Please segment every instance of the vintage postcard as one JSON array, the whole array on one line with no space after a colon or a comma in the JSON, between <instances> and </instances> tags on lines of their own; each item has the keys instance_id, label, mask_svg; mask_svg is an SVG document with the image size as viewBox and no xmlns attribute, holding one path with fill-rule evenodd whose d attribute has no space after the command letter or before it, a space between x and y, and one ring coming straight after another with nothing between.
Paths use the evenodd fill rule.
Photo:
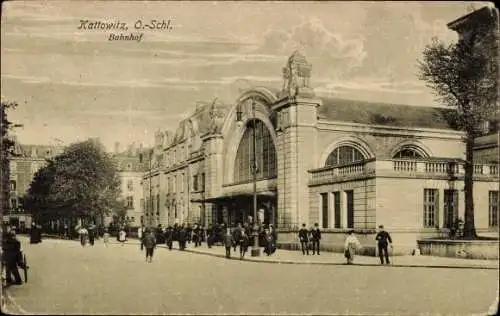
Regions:
<instances>
[{"instance_id":1,"label":"vintage postcard","mask_svg":"<svg viewBox=\"0 0 500 316\"><path fill-rule=\"evenodd\" d=\"M273 315L492 315L498 312L499 216L498 10L488 2L199 1L32 1L3 1L1 21L1 113L2 311L9 314L138 315L142 314Z\"/></svg>"}]
</instances>

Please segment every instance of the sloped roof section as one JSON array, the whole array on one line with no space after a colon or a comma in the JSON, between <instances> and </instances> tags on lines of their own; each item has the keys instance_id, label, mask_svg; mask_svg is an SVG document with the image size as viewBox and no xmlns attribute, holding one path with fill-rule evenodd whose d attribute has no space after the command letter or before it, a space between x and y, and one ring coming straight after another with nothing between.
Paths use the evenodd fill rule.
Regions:
<instances>
[{"instance_id":1,"label":"sloped roof section","mask_svg":"<svg viewBox=\"0 0 500 316\"><path fill-rule=\"evenodd\" d=\"M455 130L449 123L449 118L453 111L449 109L432 107L403 105L381 103L331 98L321 98L323 105L318 109L320 119L374 125L382 125L398 127L414 127Z\"/></svg>"}]
</instances>

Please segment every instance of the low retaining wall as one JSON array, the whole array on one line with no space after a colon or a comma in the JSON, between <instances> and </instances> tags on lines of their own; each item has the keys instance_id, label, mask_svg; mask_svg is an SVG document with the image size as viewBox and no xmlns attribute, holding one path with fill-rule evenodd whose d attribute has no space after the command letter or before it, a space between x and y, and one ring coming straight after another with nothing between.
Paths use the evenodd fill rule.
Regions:
<instances>
[{"instance_id":1,"label":"low retaining wall","mask_svg":"<svg viewBox=\"0 0 500 316\"><path fill-rule=\"evenodd\" d=\"M499 240L423 240L419 240L418 245L422 256L423 255L472 259L499 260Z\"/></svg>"}]
</instances>

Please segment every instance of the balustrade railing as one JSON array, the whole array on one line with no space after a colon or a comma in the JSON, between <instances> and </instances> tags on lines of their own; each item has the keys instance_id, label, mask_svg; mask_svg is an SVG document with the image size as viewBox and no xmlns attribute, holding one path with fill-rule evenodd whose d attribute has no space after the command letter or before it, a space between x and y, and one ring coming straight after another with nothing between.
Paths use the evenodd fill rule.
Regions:
<instances>
[{"instance_id":1,"label":"balustrade railing","mask_svg":"<svg viewBox=\"0 0 500 316\"><path fill-rule=\"evenodd\" d=\"M425 176L426 174L430 177L435 176L455 176L464 175L464 167L463 162L451 161L435 161L400 159L393 159L389 160L374 160L359 162L348 165L326 167L310 171L310 182L315 184L320 183L334 182L337 178L354 177L376 173L392 173L404 175L405 174L419 174ZM492 165L474 164L473 171L475 176L498 176L498 165Z\"/></svg>"}]
</instances>

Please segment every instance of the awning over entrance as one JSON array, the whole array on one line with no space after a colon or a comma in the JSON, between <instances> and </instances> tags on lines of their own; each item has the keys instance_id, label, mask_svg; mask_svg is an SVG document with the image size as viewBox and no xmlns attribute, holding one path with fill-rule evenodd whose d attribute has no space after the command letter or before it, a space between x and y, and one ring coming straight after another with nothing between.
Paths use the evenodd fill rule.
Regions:
<instances>
[{"instance_id":1,"label":"awning over entrance","mask_svg":"<svg viewBox=\"0 0 500 316\"><path fill-rule=\"evenodd\" d=\"M253 197L253 193L233 193L229 194L216 197L211 198L199 199L191 199L191 202L196 203L212 203L221 204L238 200L251 200ZM262 192L257 192L258 199L267 198L276 198L276 192L270 191L264 191Z\"/></svg>"}]
</instances>

